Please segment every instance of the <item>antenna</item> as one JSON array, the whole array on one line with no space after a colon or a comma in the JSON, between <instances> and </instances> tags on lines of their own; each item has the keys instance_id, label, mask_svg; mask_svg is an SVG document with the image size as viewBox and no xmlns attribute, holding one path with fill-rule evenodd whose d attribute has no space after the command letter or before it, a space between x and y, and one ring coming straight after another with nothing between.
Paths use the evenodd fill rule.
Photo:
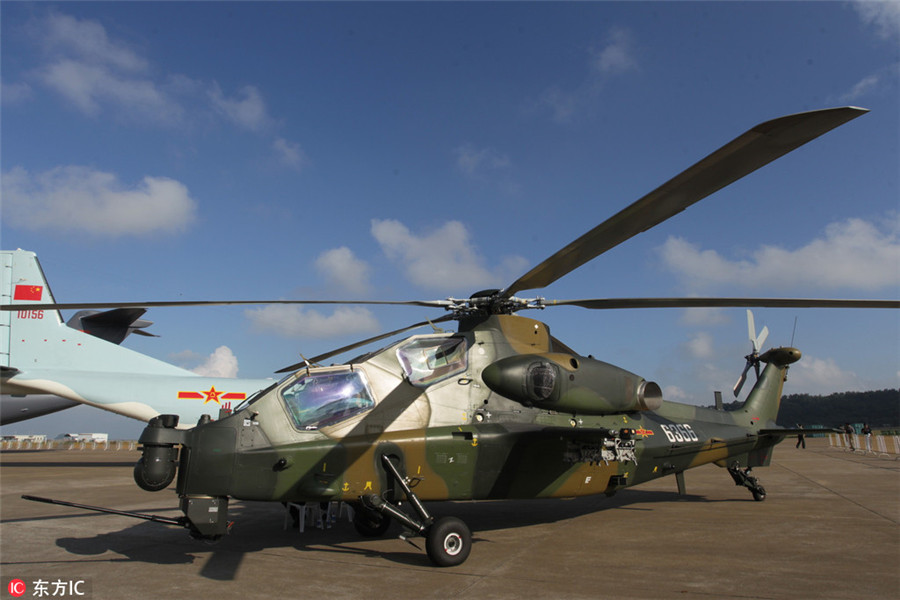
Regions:
<instances>
[{"instance_id":1,"label":"antenna","mask_svg":"<svg viewBox=\"0 0 900 600\"><path fill-rule=\"evenodd\" d=\"M798 322L798 316L795 316L793 327L791 340L790 347L794 347L794 340Z\"/></svg>"}]
</instances>

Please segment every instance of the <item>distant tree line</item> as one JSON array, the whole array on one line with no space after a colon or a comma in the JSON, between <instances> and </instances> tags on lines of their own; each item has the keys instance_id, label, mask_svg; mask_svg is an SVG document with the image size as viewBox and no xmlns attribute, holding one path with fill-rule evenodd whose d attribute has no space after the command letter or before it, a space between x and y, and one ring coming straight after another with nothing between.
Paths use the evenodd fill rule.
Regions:
<instances>
[{"instance_id":1,"label":"distant tree line","mask_svg":"<svg viewBox=\"0 0 900 600\"><path fill-rule=\"evenodd\" d=\"M820 424L828 426L841 425L845 423L867 423L873 427L900 427L900 389L885 389L876 391L854 392L844 392L823 396L804 394L791 394L783 397L777 421L778 426L793 426L797 423L806 424Z\"/></svg>"},{"instance_id":2,"label":"distant tree line","mask_svg":"<svg viewBox=\"0 0 900 600\"><path fill-rule=\"evenodd\" d=\"M884 390L856 392L852 391L835 393L828 395L792 394L783 396L777 421L777 425L785 427L793 427L798 423L804 426L815 425L822 425L830 427L851 423L868 423L872 428L900 427L900 389L884 389ZM741 407L743 403L739 401L724 404L725 410L733 410Z\"/></svg>"}]
</instances>

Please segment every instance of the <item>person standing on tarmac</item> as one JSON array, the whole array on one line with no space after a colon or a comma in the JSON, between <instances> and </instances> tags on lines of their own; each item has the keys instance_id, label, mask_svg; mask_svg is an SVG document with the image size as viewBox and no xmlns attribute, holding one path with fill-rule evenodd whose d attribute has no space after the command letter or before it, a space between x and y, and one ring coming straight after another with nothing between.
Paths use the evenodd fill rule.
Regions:
<instances>
[{"instance_id":1,"label":"person standing on tarmac","mask_svg":"<svg viewBox=\"0 0 900 600\"><path fill-rule=\"evenodd\" d=\"M844 430L847 437L847 441L851 452L855 452L855 448L853 440L854 430L849 423L845 423Z\"/></svg>"},{"instance_id":2,"label":"person standing on tarmac","mask_svg":"<svg viewBox=\"0 0 900 600\"><path fill-rule=\"evenodd\" d=\"M871 445L871 441L872 431L867 422L862 429L861 432L865 437L866 453L872 453Z\"/></svg>"},{"instance_id":3,"label":"person standing on tarmac","mask_svg":"<svg viewBox=\"0 0 900 600\"><path fill-rule=\"evenodd\" d=\"M805 434L799 432L798 436L798 440L795 448L800 448L805 449L806 447L805 438ZM798 429L803 429L803 426L798 423L796 424Z\"/></svg>"}]
</instances>

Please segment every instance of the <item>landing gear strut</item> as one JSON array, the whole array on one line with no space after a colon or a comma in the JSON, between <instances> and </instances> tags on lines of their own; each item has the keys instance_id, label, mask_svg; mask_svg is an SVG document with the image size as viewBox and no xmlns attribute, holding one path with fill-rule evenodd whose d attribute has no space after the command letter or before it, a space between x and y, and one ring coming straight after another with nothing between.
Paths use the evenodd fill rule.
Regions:
<instances>
[{"instance_id":1,"label":"landing gear strut","mask_svg":"<svg viewBox=\"0 0 900 600\"><path fill-rule=\"evenodd\" d=\"M766 489L760 484L755 476L750 475L751 468L742 469L739 462L735 462L727 468L735 483L735 485L747 487L750 491L755 501L763 501L766 497Z\"/></svg>"},{"instance_id":2,"label":"landing gear strut","mask_svg":"<svg viewBox=\"0 0 900 600\"><path fill-rule=\"evenodd\" d=\"M369 494L360 498L363 509L364 519L370 527L376 516L381 518L386 524L392 518L403 524L415 535L425 536L427 555L434 564L441 567L455 566L463 563L469 555L471 548L471 532L463 521L454 517L433 518L410 487L407 479L401 476L396 467L387 455L381 455L381 461L388 474L404 493L415 514L411 516L399 509L399 501L395 504L375 494ZM361 527L355 523L359 532Z\"/></svg>"}]
</instances>

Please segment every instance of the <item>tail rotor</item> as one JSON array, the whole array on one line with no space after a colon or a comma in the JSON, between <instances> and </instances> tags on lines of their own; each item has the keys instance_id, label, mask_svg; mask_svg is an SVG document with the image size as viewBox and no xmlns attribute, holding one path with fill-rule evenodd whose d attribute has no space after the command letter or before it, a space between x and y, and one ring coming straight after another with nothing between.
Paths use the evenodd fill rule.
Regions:
<instances>
[{"instance_id":1,"label":"tail rotor","mask_svg":"<svg viewBox=\"0 0 900 600\"><path fill-rule=\"evenodd\" d=\"M752 310L747 309L747 315L749 339L751 343L751 353L746 356L746 364L742 372L733 389L734 396L738 397L746 380L747 374L753 366L758 380L760 373L760 366L759 353L769 333L765 325L757 336Z\"/></svg>"}]
</instances>

